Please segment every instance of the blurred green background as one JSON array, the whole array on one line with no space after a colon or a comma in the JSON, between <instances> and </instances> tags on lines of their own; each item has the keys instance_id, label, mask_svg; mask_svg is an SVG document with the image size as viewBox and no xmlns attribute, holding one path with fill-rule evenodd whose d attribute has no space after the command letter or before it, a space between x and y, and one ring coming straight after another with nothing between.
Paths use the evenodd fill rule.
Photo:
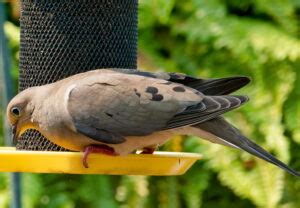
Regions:
<instances>
[{"instance_id":1,"label":"blurred green background","mask_svg":"<svg viewBox=\"0 0 300 208\"><path fill-rule=\"evenodd\" d=\"M297 170L300 171L300 22L300 0L248 0L244 1L232 0L139 0L139 68L147 70L156 70L177 71L200 77L219 77L235 75L246 75L252 78L252 83L240 92L250 96L251 101L240 109L225 116L230 120L248 136ZM94 175L88 176L45 174L22 174L22 203L25 208L40 207L71 207L168 207L172 208L181 207L243 207L274 207L295 208L300 207L300 180L269 164L240 151L205 142L197 138L175 137L160 150L196 152L203 154L204 159L192 167L185 175L177 177L115 176ZM19 40L19 2L5 3L8 20L5 24L5 30L11 53L12 76L17 87ZM0 208L8 207L10 202L9 173L0 173ZM0 140L3 145L3 131L1 123L0 132ZM4 109L0 110L1 122Z\"/></svg>"}]
</instances>

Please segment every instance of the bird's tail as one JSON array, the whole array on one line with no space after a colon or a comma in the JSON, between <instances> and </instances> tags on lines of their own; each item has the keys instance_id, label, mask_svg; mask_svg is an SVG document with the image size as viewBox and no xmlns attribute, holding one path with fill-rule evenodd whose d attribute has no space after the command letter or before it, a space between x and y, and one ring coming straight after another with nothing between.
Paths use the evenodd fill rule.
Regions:
<instances>
[{"instance_id":1,"label":"bird's tail","mask_svg":"<svg viewBox=\"0 0 300 208\"><path fill-rule=\"evenodd\" d=\"M213 142L241 149L253 155L273 164L281 168L291 174L300 177L300 173L292 169L282 162L269 153L261 147L256 144L243 135L240 131L229 123L222 117L217 117L217 118L192 126L195 128L201 129L202 135L197 136L203 137L203 132L207 132L208 138L203 138L211 141L213 136ZM205 133L204 136L205 137Z\"/></svg>"}]
</instances>

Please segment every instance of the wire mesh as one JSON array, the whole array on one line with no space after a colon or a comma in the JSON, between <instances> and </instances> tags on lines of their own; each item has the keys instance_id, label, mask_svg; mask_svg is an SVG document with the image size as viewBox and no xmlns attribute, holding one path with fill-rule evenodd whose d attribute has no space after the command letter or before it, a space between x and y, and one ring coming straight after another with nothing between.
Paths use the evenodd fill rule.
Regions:
<instances>
[{"instance_id":1,"label":"wire mesh","mask_svg":"<svg viewBox=\"0 0 300 208\"><path fill-rule=\"evenodd\" d=\"M101 68L127 68L132 69L136 68L137 62L137 14L138 0L90 0L86 1L82 0L75 1L69 0L60 1L54 0L21 0L21 17L20 21L21 27L20 66L19 89L21 91L29 87L42 85L53 82L78 73ZM23 134L17 145L17 149L22 150L36 150L65 151L67 150L54 144L45 138L38 132L34 130L29 130Z\"/></svg>"}]
</instances>

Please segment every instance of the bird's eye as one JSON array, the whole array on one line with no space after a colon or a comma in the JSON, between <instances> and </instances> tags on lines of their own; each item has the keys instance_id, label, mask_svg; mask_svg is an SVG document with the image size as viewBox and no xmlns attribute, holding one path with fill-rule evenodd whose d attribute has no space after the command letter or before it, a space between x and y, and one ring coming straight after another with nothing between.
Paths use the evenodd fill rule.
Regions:
<instances>
[{"instance_id":1,"label":"bird's eye","mask_svg":"<svg viewBox=\"0 0 300 208\"><path fill-rule=\"evenodd\" d=\"M11 109L11 113L15 116L17 117L20 116L21 111L19 107L14 107Z\"/></svg>"}]
</instances>

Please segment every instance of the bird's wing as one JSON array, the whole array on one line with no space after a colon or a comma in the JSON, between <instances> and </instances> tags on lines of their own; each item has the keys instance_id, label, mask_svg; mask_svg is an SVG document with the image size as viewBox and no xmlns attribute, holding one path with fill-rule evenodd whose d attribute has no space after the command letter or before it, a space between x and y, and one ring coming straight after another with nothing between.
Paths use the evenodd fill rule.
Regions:
<instances>
[{"instance_id":1,"label":"bird's wing","mask_svg":"<svg viewBox=\"0 0 300 208\"><path fill-rule=\"evenodd\" d=\"M169 81L182 84L189 87L193 88L201 92L206 95L224 95L229 94L247 85L250 81L249 77L243 76L236 76L224 78L208 79L201 78L197 78L187 75L181 73L177 73L155 72L156 73L141 71L130 71L125 69L121 69L123 73L127 73L134 74L147 77L163 79Z\"/></svg>"},{"instance_id":2,"label":"bird's wing","mask_svg":"<svg viewBox=\"0 0 300 208\"><path fill-rule=\"evenodd\" d=\"M239 107L243 104L248 101L248 96L233 96L227 95L225 96L204 96L204 98L201 102L196 105L188 107L186 110L174 116L166 125L165 129L170 129L184 126L188 125L192 125L204 122L215 118L224 113Z\"/></svg>"},{"instance_id":3,"label":"bird's wing","mask_svg":"<svg viewBox=\"0 0 300 208\"><path fill-rule=\"evenodd\" d=\"M205 96L200 92L187 86L169 81L150 77L133 74L126 74L115 72L103 71L103 73L93 73L92 76L86 76L81 80L77 79L75 87L69 92L68 99L68 110L73 120L76 131L96 140L108 143L120 143L124 141L124 136L139 136L151 134L155 131L170 129L200 123L206 121L233 109L238 107L248 100L246 96Z\"/></svg>"},{"instance_id":4,"label":"bird's wing","mask_svg":"<svg viewBox=\"0 0 300 208\"><path fill-rule=\"evenodd\" d=\"M197 105L204 98L195 90L176 83L170 83L164 80L134 75L118 73L114 72L110 73L106 71L102 73L91 73L92 76L86 76L82 79L76 79L76 83L68 82L75 86L68 92L67 98L67 109L72 118L76 131L96 140L107 143L120 143L124 141L123 136L146 135L165 127L167 123L175 115L185 110L189 106Z\"/></svg>"}]
</instances>

